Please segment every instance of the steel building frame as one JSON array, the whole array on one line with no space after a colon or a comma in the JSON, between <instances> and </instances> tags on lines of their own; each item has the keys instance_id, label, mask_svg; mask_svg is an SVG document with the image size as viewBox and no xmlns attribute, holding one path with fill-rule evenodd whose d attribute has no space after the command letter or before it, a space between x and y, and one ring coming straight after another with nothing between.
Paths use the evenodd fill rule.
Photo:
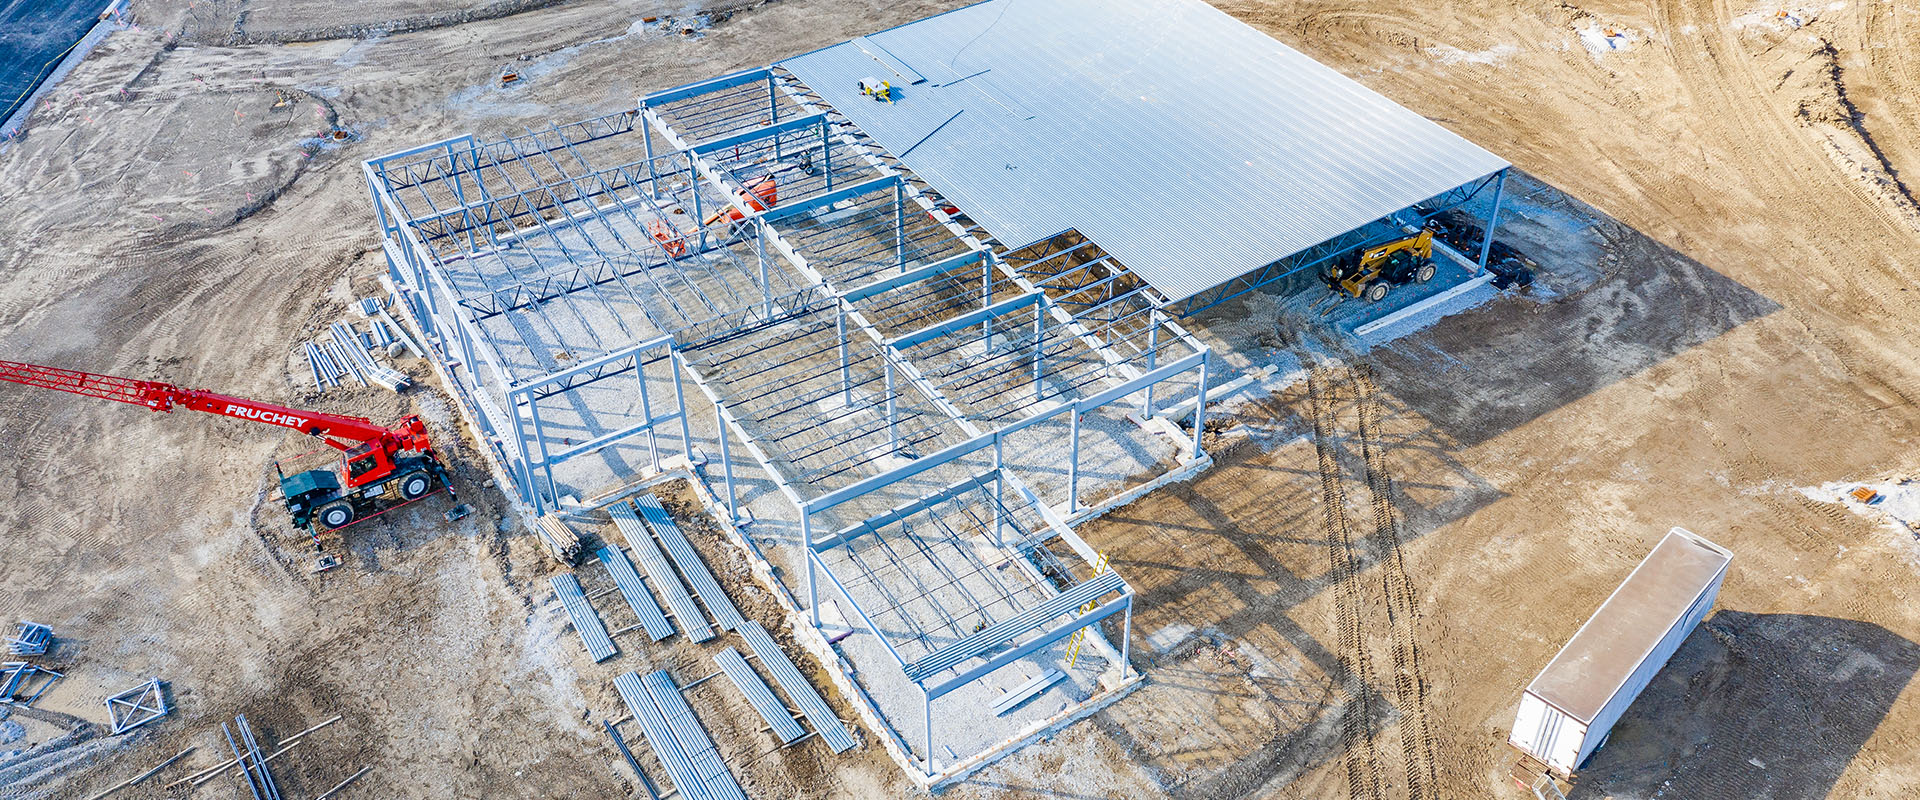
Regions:
<instances>
[{"instance_id":1,"label":"steel building frame","mask_svg":"<svg viewBox=\"0 0 1920 800\"><path fill-rule=\"evenodd\" d=\"M640 477L620 450L631 448L655 473L672 457L699 461L682 382L690 382L719 418L720 481L729 513L741 518L732 451L736 439L793 509L805 547L810 622L819 627L819 579L823 575L921 692L929 722L918 759L924 781L941 777L931 726L932 701L1077 634L1107 648L1100 622L1125 613L1111 663L1125 677L1132 591L1070 527L1119 503L1125 492L1088 502L1090 453L1134 438L1175 457L1182 475L1210 464L1201 446L1210 352L1131 283L1035 283L979 238L955 210L792 75L767 67L647 96L633 110L489 141L464 135L365 162L395 295L515 501L532 516L560 507L610 469L620 480ZM1146 474L1100 479L1135 492L1169 476L1168 467L1148 465ZM1158 416L1160 409L1192 402L1201 410L1186 424ZM778 196L757 194L771 178ZM937 585L909 578L944 574Z\"/></svg>"}]
</instances>

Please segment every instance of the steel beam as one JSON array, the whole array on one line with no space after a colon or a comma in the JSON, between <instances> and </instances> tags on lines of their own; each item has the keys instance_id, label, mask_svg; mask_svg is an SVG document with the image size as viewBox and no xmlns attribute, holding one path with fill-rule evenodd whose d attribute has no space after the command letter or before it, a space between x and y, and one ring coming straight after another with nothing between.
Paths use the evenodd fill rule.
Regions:
<instances>
[{"instance_id":1,"label":"steel beam","mask_svg":"<svg viewBox=\"0 0 1920 800\"><path fill-rule=\"evenodd\" d=\"M946 335L1019 310L1042 303L1045 293L1035 291L1020 295L902 335L886 341L886 345L900 350L904 350Z\"/></svg>"},{"instance_id":2,"label":"steel beam","mask_svg":"<svg viewBox=\"0 0 1920 800\"><path fill-rule=\"evenodd\" d=\"M643 108L660 106L702 95L716 92L771 78L772 70L769 66L729 74L676 88L660 91L641 97L639 103Z\"/></svg>"},{"instance_id":3,"label":"steel beam","mask_svg":"<svg viewBox=\"0 0 1920 800\"><path fill-rule=\"evenodd\" d=\"M825 192L797 201L780 204L759 213L759 218L767 222L774 222L831 206L839 202L871 193L894 188L901 180L896 174L874 179L829 192Z\"/></svg>"}]
</instances>

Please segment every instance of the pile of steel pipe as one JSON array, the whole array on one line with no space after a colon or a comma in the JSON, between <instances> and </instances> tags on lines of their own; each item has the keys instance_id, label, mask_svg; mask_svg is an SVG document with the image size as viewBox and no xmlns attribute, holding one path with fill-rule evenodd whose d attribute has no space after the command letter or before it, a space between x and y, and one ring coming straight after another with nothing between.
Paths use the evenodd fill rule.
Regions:
<instances>
[{"instance_id":1,"label":"pile of steel pipe","mask_svg":"<svg viewBox=\"0 0 1920 800\"><path fill-rule=\"evenodd\" d=\"M326 348L315 342L305 342L302 348L310 367L311 373L317 390L322 391L339 385L347 370L333 358Z\"/></svg>"},{"instance_id":2,"label":"pile of steel pipe","mask_svg":"<svg viewBox=\"0 0 1920 800\"><path fill-rule=\"evenodd\" d=\"M385 308L378 309L378 315L382 321L391 326L394 335L401 344L416 357L424 357L425 352L415 341L411 334L395 320Z\"/></svg>"},{"instance_id":3,"label":"pile of steel pipe","mask_svg":"<svg viewBox=\"0 0 1920 800\"><path fill-rule=\"evenodd\" d=\"M331 326L332 343L341 353L341 357L350 371L364 384L371 382L397 392L409 384L407 377L398 371L377 364L367 352L367 344L358 331L348 322L340 321Z\"/></svg>"}]
</instances>

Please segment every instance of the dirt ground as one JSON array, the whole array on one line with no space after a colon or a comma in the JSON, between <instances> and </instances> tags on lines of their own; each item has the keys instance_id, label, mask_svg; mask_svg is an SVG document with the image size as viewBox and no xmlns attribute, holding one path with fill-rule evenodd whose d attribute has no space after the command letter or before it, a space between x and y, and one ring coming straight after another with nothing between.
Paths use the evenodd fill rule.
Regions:
<instances>
[{"instance_id":1,"label":"dirt ground","mask_svg":"<svg viewBox=\"0 0 1920 800\"><path fill-rule=\"evenodd\" d=\"M1892 480L1917 473L1920 209L1902 176L1920 175L1920 12L1897 0L1787 6L1711 2L1238 2L1220 7L1513 161L1531 202L1589 222L1580 232L1517 218L1513 235L1543 261L1543 291L1500 299L1365 353L1257 296L1194 321L1239 343L1227 364L1302 359L1309 378L1217 415L1216 468L1082 529L1139 591L1135 655L1148 683L1124 700L950 789L952 797L1517 797L1503 743L1521 688L1670 525L1686 526L1736 553L1718 608L1630 712L1572 789L1572 797L1906 797L1920 791L1919 540L1799 491L1836 482ZM381 267L357 160L463 133L500 134L625 108L637 94L771 61L961 4L947 0L567 3L406 0L356 3L134 2L139 28L115 34L74 71L0 159L0 358L141 376L383 419L413 409L454 442L450 408L433 390L313 393L289 349L341 316ZM0 741L0 798L87 797L192 745L200 749L127 797L162 797L158 784L219 761L219 722L244 712L269 741L342 714L273 765L289 796L312 797L365 765L374 771L339 797L628 797L639 789L599 724L618 715L613 663L589 665L546 586L554 568L510 521L472 451L456 447L457 490L478 512L451 526L430 511L365 525L342 545L343 569L309 576L310 553L265 504L270 459L298 446L240 422L155 416L115 404L13 388L0 390L0 619L51 623L62 641L47 663L65 673L16 741L66 740L14 757ZM817 742L767 759L744 704L694 692L693 702L754 797L900 797L911 785L875 747L830 757ZM175 714L135 735L107 738L56 715L104 721L101 697L153 677L168 681ZM691 675L701 651L681 648L645 656ZM695 538L723 574L739 572L709 530ZM197 794L245 796L229 778ZM503 90L494 77L510 67L528 79Z\"/></svg>"}]
</instances>

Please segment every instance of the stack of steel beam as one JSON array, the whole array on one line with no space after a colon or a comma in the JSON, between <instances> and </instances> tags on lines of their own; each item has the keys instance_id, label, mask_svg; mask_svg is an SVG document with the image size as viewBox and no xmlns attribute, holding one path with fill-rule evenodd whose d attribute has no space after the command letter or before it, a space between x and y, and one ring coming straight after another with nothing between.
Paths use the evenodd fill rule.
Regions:
<instances>
[{"instance_id":1,"label":"stack of steel beam","mask_svg":"<svg viewBox=\"0 0 1920 800\"><path fill-rule=\"evenodd\" d=\"M322 391L339 385L342 378L346 376L347 370L334 359L328 349L315 342L305 342L302 347L308 362L317 390Z\"/></svg>"},{"instance_id":2,"label":"stack of steel beam","mask_svg":"<svg viewBox=\"0 0 1920 800\"><path fill-rule=\"evenodd\" d=\"M370 321L369 325L375 347L386 348L394 342L394 338L384 322L376 318Z\"/></svg>"},{"instance_id":3,"label":"stack of steel beam","mask_svg":"<svg viewBox=\"0 0 1920 800\"><path fill-rule=\"evenodd\" d=\"M248 783L249 788L255 800L283 800L267 766L265 758L244 715L237 715L234 725L238 730L240 739L236 742L233 732L224 721L222 726L231 747Z\"/></svg>"},{"instance_id":4,"label":"stack of steel beam","mask_svg":"<svg viewBox=\"0 0 1920 800\"><path fill-rule=\"evenodd\" d=\"M416 357L423 357L426 353L415 341L411 334L393 318L386 308L381 308L378 312L379 318L392 328L396 340L403 345Z\"/></svg>"}]
</instances>

